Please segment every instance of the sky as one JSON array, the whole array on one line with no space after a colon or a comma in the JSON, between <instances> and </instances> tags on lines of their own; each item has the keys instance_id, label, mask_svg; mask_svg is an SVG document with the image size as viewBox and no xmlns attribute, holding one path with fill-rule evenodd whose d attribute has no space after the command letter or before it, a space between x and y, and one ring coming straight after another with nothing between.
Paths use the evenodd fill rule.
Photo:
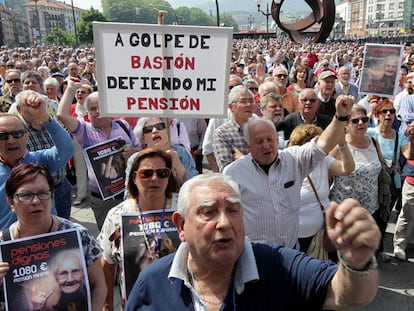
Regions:
<instances>
[{"instance_id":1,"label":"sky","mask_svg":"<svg viewBox=\"0 0 414 311\"><path fill-rule=\"evenodd\" d=\"M84 10L90 9L91 6L96 9L97 9L102 12L102 9L101 0L73 0L74 7L75 6L79 8L84 9L86 9ZM71 5L71 0L66 0L65 3ZM59 0L61 1L63 0Z\"/></svg>"}]
</instances>

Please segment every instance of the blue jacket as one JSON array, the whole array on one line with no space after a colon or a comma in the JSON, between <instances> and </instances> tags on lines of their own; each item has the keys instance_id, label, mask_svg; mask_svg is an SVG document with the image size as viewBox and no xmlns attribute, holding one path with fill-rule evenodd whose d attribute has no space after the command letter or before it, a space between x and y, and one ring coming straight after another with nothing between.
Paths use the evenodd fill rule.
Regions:
<instances>
[{"instance_id":1,"label":"blue jacket","mask_svg":"<svg viewBox=\"0 0 414 311\"><path fill-rule=\"evenodd\" d=\"M49 171L52 174L58 169L65 165L72 156L74 152L74 145L71 138L64 128L59 125L52 117L51 121L43 124L43 125L48 131L55 144L55 146L49 149L40 150L32 152L27 151L20 163L36 163L45 166ZM0 162L0 230L3 230L8 227L17 220L16 214L11 209L11 208L7 202L5 188L6 182L11 173L11 168L1 161ZM53 204L52 210L56 215L56 211Z\"/></svg>"},{"instance_id":2,"label":"blue jacket","mask_svg":"<svg viewBox=\"0 0 414 311\"><path fill-rule=\"evenodd\" d=\"M324 303L329 285L337 269L336 265L331 262L322 262L297 251L280 245L272 246L261 244L252 244L260 280L255 282L246 283L244 290L240 295L234 292L231 284L224 302L225 306L222 310L270 310L274 311L321 310ZM190 290L185 286L183 281L179 279L167 279L175 254L171 254L158 260L144 269L140 274L129 296L126 311L145 310L161 311L166 310L195 311Z\"/></svg>"}]
</instances>

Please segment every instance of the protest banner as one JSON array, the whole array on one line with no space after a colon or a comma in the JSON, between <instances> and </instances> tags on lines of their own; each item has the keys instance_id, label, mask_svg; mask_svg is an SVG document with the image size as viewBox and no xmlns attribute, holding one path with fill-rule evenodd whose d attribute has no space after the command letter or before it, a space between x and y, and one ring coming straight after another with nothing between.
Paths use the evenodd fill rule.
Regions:
<instances>
[{"instance_id":1,"label":"protest banner","mask_svg":"<svg viewBox=\"0 0 414 311\"><path fill-rule=\"evenodd\" d=\"M0 243L1 261L9 263L10 269L3 280L6 310L14 311L51 310L68 310L70 306L74 310L86 310L91 311L91 301L89 283L84 256L79 234L76 229L66 230L19 239L7 241ZM70 273L71 279L67 279Z\"/></svg>"},{"instance_id":2,"label":"protest banner","mask_svg":"<svg viewBox=\"0 0 414 311\"><path fill-rule=\"evenodd\" d=\"M127 298L141 270L146 266L158 258L162 257L176 251L180 243L178 232L172 220L172 215L175 210L169 209L165 211L161 210L144 212L141 217L137 214L122 214L122 228L121 233L123 249L123 257L122 261L124 273L124 288Z\"/></svg>"},{"instance_id":3,"label":"protest banner","mask_svg":"<svg viewBox=\"0 0 414 311\"><path fill-rule=\"evenodd\" d=\"M100 114L104 116L124 116L197 117L225 117L227 109L228 82L230 61L231 57L232 28L218 27L208 27L114 23L93 22L93 29L98 71L97 79L100 86L99 94L100 108Z\"/></svg>"},{"instance_id":4,"label":"protest banner","mask_svg":"<svg viewBox=\"0 0 414 311\"><path fill-rule=\"evenodd\" d=\"M87 160L92 164L88 167L93 168L93 172L87 172L90 173L95 174L101 196L104 201L121 193L125 190L125 173L126 165L125 160L120 150L124 146L125 142L121 137L113 139L85 148L85 151L87 155Z\"/></svg>"},{"instance_id":5,"label":"protest banner","mask_svg":"<svg viewBox=\"0 0 414 311\"><path fill-rule=\"evenodd\" d=\"M403 46L397 45L373 44L366 43L365 46L362 74L359 87L359 91L361 94L376 95L384 97L391 97L395 95L398 85L399 71L401 64L403 50Z\"/></svg>"}]
</instances>

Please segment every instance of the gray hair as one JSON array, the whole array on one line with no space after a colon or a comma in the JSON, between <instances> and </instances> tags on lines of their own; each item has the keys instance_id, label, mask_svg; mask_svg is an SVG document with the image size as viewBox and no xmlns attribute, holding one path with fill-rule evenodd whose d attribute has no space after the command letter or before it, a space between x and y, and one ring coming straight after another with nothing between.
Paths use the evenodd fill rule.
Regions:
<instances>
[{"instance_id":1,"label":"gray hair","mask_svg":"<svg viewBox=\"0 0 414 311\"><path fill-rule=\"evenodd\" d=\"M241 94L248 93L250 94L253 99L254 97L254 95L246 86L242 85L237 85L231 90L228 96L228 102L231 103L237 103Z\"/></svg>"},{"instance_id":2,"label":"gray hair","mask_svg":"<svg viewBox=\"0 0 414 311\"><path fill-rule=\"evenodd\" d=\"M21 78L22 83L24 83L25 79L30 78L35 78L39 84L43 93L44 89L44 87L43 80L41 76L38 72L30 70L31 71L26 71L22 73Z\"/></svg>"},{"instance_id":3,"label":"gray hair","mask_svg":"<svg viewBox=\"0 0 414 311\"><path fill-rule=\"evenodd\" d=\"M31 90L23 90L16 95L15 102L16 106L19 107L25 105L24 100L31 95L36 95L41 98L46 102L47 101L47 97L44 95L35 91Z\"/></svg>"},{"instance_id":4,"label":"gray hair","mask_svg":"<svg viewBox=\"0 0 414 311\"><path fill-rule=\"evenodd\" d=\"M89 106L90 102L91 102L95 100L99 101L99 95L97 91L95 92L94 92L88 95L85 100L84 105L87 111L88 109L89 111Z\"/></svg>"},{"instance_id":5,"label":"gray hair","mask_svg":"<svg viewBox=\"0 0 414 311\"><path fill-rule=\"evenodd\" d=\"M281 96L275 93L270 93L268 94L267 94L260 99L260 108L263 109L267 106L268 101L273 100L279 102L281 102L282 98Z\"/></svg>"},{"instance_id":6,"label":"gray hair","mask_svg":"<svg viewBox=\"0 0 414 311\"><path fill-rule=\"evenodd\" d=\"M56 88L59 88L59 83L56 79L52 77L48 77L44 82L44 86L46 87L47 86L52 86Z\"/></svg>"},{"instance_id":7,"label":"gray hair","mask_svg":"<svg viewBox=\"0 0 414 311\"><path fill-rule=\"evenodd\" d=\"M272 81L266 80L268 81L265 81L259 85L258 93L262 96L264 95L262 94L265 89L272 89L272 93L276 93L277 92L277 88L276 84Z\"/></svg>"},{"instance_id":8,"label":"gray hair","mask_svg":"<svg viewBox=\"0 0 414 311\"><path fill-rule=\"evenodd\" d=\"M238 185L230 176L224 175L220 173L211 173L207 174L200 174L193 177L187 181L181 186L178 197L178 212L185 220L188 214L190 207L190 199L192 194L197 193L195 188L205 188L208 182L216 180L223 183L231 188L234 192L241 202L241 193Z\"/></svg>"},{"instance_id":9,"label":"gray hair","mask_svg":"<svg viewBox=\"0 0 414 311\"><path fill-rule=\"evenodd\" d=\"M142 145L144 142L144 136L143 129L145 125L146 122L153 118L158 118L163 122L165 123L166 121L165 119L155 116L153 117L140 117L137 122L133 130L134 133L136 137L141 143Z\"/></svg>"},{"instance_id":10,"label":"gray hair","mask_svg":"<svg viewBox=\"0 0 414 311\"><path fill-rule=\"evenodd\" d=\"M358 104L354 104L352 107L351 112L360 112L364 114L366 117L367 113L367 110L363 106Z\"/></svg>"},{"instance_id":11,"label":"gray hair","mask_svg":"<svg viewBox=\"0 0 414 311\"><path fill-rule=\"evenodd\" d=\"M271 127L277 136L278 135L277 132L276 128L273 122L270 120L263 118L249 118L247 122L243 125L243 129L245 141L250 145L250 136L249 131L250 127L252 127L260 123L266 123L271 126Z\"/></svg>"}]
</instances>

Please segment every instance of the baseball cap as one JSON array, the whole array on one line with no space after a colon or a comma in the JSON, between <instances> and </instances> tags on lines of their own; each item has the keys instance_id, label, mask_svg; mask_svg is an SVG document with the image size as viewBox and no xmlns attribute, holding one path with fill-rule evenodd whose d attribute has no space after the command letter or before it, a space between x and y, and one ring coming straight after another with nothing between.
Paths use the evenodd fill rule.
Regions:
<instances>
[{"instance_id":1,"label":"baseball cap","mask_svg":"<svg viewBox=\"0 0 414 311\"><path fill-rule=\"evenodd\" d=\"M337 77L335 73L333 71L329 70L324 70L326 71L322 71L318 76L318 80L322 80L325 79L329 77L334 77L336 79Z\"/></svg>"}]
</instances>

